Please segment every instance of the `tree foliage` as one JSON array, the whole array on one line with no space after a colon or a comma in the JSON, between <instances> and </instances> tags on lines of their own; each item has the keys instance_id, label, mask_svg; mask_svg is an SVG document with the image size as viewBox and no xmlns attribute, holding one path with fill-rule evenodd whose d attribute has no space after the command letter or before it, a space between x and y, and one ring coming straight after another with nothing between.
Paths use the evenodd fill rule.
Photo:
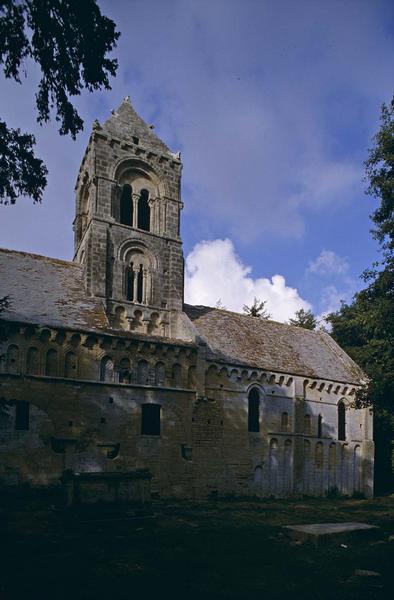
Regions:
<instances>
[{"instance_id":1,"label":"tree foliage","mask_svg":"<svg viewBox=\"0 0 394 600\"><path fill-rule=\"evenodd\" d=\"M374 136L374 146L370 149L368 158L365 163L367 180L369 184L367 192L381 203L370 216L374 225L373 235L379 242L382 249L382 260L363 274L367 287L356 295L350 305L343 304L339 311L330 315L327 320L332 324L332 335L338 342L364 370L370 379L369 385L359 397L359 401L372 403L377 410L392 410L392 399L394 395L394 98L390 106L383 105L382 109L380 131Z\"/></svg>"},{"instance_id":2,"label":"tree foliage","mask_svg":"<svg viewBox=\"0 0 394 600\"><path fill-rule=\"evenodd\" d=\"M52 110L59 125L60 135L70 134L74 139L83 128L83 121L69 98L78 95L84 90L110 89L109 77L115 75L117 68L117 60L107 56L115 47L119 35L112 20L102 15L95 0L0 0L0 61L5 77L21 83L21 75L25 70L26 60L31 59L40 66L41 76L36 97L37 119L39 123L49 122ZM1 140L0 147L0 166L2 173L0 180L0 203L14 203L19 195L31 196L35 202L40 201L46 184L47 171L41 159L35 157L33 149L35 142L34 136L7 127L5 121L0 121Z\"/></svg>"},{"instance_id":3,"label":"tree foliage","mask_svg":"<svg viewBox=\"0 0 394 600\"><path fill-rule=\"evenodd\" d=\"M365 164L366 168L366 174L369 185L368 193L380 203L371 216L373 222L375 226L373 232L375 237L382 246L386 259L393 260L394 244L394 96L389 107L383 104L381 114L381 126L379 131L374 138L374 147L370 150L368 159Z\"/></svg>"},{"instance_id":4,"label":"tree foliage","mask_svg":"<svg viewBox=\"0 0 394 600\"><path fill-rule=\"evenodd\" d=\"M289 319L289 324L311 330L315 330L317 325L317 321L314 315L311 310L306 311L302 308L296 312L294 318Z\"/></svg>"},{"instance_id":5,"label":"tree foliage","mask_svg":"<svg viewBox=\"0 0 394 600\"><path fill-rule=\"evenodd\" d=\"M358 395L357 402L361 405L370 405L374 407L375 423L376 479L377 487L385 491L393 488L393 471L394 407L393 403L394 395L394 98L390 106L383 105L381 115L381 123L379 131L374 138L374 144L365 163L369 194L379 202L371 217L374 227L372 234L379 242L382 252L382 259L362 275L368 287L356 294L351 304L342 304L340 310L330 315L327 320L331 323L333 337L362 368L369 378L369 382Z\"/></svg>"},{"instance_id":6,"label":"tree foliage","mask_svg":"<svg viewBox=\"0 0 394 600\"><path fill-rule=\"evenodd\" d=\"M266 301L258 299L255 297L253 302L251 306L245 305L243 306L243 310L248 316L257 317L263 319L271 319L271 314L267 311L266 306Z\"/></svg>"}]
</instances>

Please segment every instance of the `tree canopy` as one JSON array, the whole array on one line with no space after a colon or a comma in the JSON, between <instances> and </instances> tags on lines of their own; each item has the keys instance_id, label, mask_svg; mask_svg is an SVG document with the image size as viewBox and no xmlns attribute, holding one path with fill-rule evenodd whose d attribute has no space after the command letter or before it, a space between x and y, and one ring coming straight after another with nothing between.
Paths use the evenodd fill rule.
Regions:
<instances>
[{"instance_id":1,"label":"tree canopy","mask_svg":"<svg viewBox=\"0 0 394 600\"><path fill-rule=\"evenodd\" d=\"M394 395L394 97L390 106L383 105L381 115L381 123L379 131L374 138L374 144L365 163L368 186L368 194L377 200L378 206L371 215L374 227L372 234L379 242L382 252L382 259L362 274L367 286L355 296L350 304L343 303L339 311L328 316L327 320L331 324L333 337L363 369L370 380L357 396L357 403L362 406L373 405L375 418L376 482L379 489L386 491L391 489L394 483L393 472L394 407L393 403Z\"/></svg>"},{"instance_id":2,"label":"tree canopy","mask_svg":"<svg viewBox=\"0 0 394 600\"><path fill-rule=\"evenodd\" d=\"M315 330L317 325L317 321L314 315L311 310L306 311L302 308L296 312L294 318L289 319L289 324L311 330Z\"/></svg>"},{"instance_id":3,"label":"tree canopy","mask_svg":"<svg viewBox=\"0 0 394 600\"><path fill-rule=\"evenodd\" d=\"M251 306L245 305L243 306L243 310L248 316L257 317L263 319L271 319L271 314L267 311L266 306L266 301L258 299L255 297L253 302Z\"/></svg>"},{"instance_id":4,"label":"tree canopy","mask_svg":"<svg viewBox=\"0 0 394 600\"><path fill-rule=\"evenodd\" d=\"M59 125L59 134L64 135L70 134L74 139L83 128L83 121L69 98L78 95L84 90L110 89L109 77L116 74L117 60L107 55L115 48L119 34L113 21L102 14L95 0L0 0L0 62L5 76L21 84L21 73L25 72L26 60L30 59L40 66L41 76L36 96L37 122L42 123L50 121L52 110ZM41 201L46 182L47 170L42 160L34 155L35 139L33 135L10 128L0 118L0 203L14 204L19 195L29 196L36 202Z\"/></svg>"},{"instance_id":5,"label":"tree canopy","mask_svg":"<svg viewBox=\"0 0 394 600\"><path fill-rule=\"evenodd\" d=\"M394 98L390 106L382 106L380 131L374 136L374 146L370 149L368 158L365 163L366 169L366 178L369 184L367 193L379 201L379 205L372 214L371 218L374 225L373 234L382 248L382 260L364 273L363 277L368 286L356 295L351 304L342 304L340 310L328 316L327 320L331 323L333 336L364 370L370 379L369 385L359 397L359 401L373 404L377 410L393 409L391 405L394 394Z\"/></svg>"}]
</instances>

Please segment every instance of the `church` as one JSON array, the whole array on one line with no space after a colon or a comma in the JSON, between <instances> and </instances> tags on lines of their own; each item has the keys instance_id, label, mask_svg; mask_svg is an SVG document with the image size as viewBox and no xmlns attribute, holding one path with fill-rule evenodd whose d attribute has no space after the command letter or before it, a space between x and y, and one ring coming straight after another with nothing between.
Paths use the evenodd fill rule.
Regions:
<instances>
[{"instance_id":1,"label":"church","mask_svg":"<svg viewBox=\"0 0 394 600\"><path fill-rule=\"evenodd\" d=\"M172 152L134 110L128 97L103 125L95 121L77 178L73 262L10 250L0 249L0 297L9 296L10 304L0 315L7 334L0 347L0 487L54 488L74 482L88 502L115 497L126 500L148 493L157 498L268 497L324 496L332 494L372 496L374 450L371 408L354 408L355 393L366 377L328 334L206 306L192 306L184 303L184 263L180 230L182 165L180 155Z\"/></svg>"}]
</instances>

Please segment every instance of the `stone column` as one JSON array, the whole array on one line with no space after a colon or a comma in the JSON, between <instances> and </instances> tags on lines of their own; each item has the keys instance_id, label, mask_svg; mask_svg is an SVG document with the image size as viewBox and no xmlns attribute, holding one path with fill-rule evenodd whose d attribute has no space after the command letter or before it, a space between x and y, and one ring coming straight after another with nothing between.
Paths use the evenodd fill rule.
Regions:
<instances>
[{"instance_id":1,"label":"stone column","mask_svg":"<svg viewBox=\"0 0 394 600\"><path fill-rule=\"evenodd\" d=\"M148 278L148 271L144 266L143 271L143 276L142 295L142 303L146 305L147 304L149 303L148 288L147 284Z\"/></svg>"},{"instance_id":2,"label":"stone column","mask_svg":"<svg viewBox=\"0 0 394 600\"><path fill-rule=\"evenodd\" d=\"M150 222L149 231L156 233L156 222L155 207L156 203L155 200L150 198L148 201L148 205L150 209Z\"/></svg>"},{"instance_id":3,"label":"stone column","mask_svg":"<svg viewBox=\"0 0 394 600\"><path fill-rule=\"evenodd\" d=\"M132 193L133 209L133 225L131 225L135 228L137 228L138 224L138 204L139 196L140 195Z\"/></svg>"},{"instance_id":4,"label":"stone column","mask_svg":"<svg viewBox=\"0 0 394 600\"><path fill-rule=\"evenodd\" d=\"M167 204L166 200L163 200L162 205L162 214L161 221L162 225L161 232L162 234L166 234L167 230Z\"/></svg>"},{"instance_id":5,"label":"stone column","mask_svg":"<svg viewBox=\"0 0 394 600\"><path fill-rule=\"evenodd\" d=\"M133 302L137 302L138 290L138 278L139 268L137 267L133 267L134 278L133 283Z\"/></svg>"},{"instance_id":6,"label":"stone column","mask_svg":"<svg viewBox=\"0 0 394 600\"><path fill-rule=\"evenodd\" d=\"M155 228L155 232L160 235L161 231L160 212L160 203L159 198L156 198L155 201L155 224L156 222Z\"/></svg>"}]
</instances>

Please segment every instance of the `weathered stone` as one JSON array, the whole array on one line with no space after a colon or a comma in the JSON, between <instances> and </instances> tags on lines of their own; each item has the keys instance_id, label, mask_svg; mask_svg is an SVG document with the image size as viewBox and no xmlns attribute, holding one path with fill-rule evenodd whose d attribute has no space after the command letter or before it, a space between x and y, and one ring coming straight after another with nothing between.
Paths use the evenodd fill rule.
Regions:
<instances>
[{"instance_id":1,"label":"weathered stone","mask_svg":"<svg viewBox=\"0 0 394 600\"><path fill-rule=\"evenodd\" d=\"M363 380L362 372L328 335L208 307L183 304L184 265L180 229L182 166L179 153L172 153L125 100L103 125L95 124L77 177L74 260L69 262L8 250L0 251L0 297L10 295L12 305L1 315L11 327L7 341L0 347L0 403L0 484L7 485L57 486L64 470L86 474L86 481L95 481L97 496L104 492L91 473L130 473L142 468L152 473L152 491L155 496L201 498L222 495L276 496L373 494L373 453L372 410L353 408L354 393Z\"/></svg>"},{"instance_id":2,"label":"weathered stone","mask_svg":"<svg viewBox=\"0 0 394 600\"><path fill-rule=\"evenodd\" d=\"M290 526L286 526L283 528L291 539L301 542L311 542L316 544L325 543L333 543L338 544L345 541L349 543L354 540L373 539L382 535L381 529L377 526L362 523L352 522L346 522L342 523L328 523L306 524Z\"/></svg>"}]
</instances>

